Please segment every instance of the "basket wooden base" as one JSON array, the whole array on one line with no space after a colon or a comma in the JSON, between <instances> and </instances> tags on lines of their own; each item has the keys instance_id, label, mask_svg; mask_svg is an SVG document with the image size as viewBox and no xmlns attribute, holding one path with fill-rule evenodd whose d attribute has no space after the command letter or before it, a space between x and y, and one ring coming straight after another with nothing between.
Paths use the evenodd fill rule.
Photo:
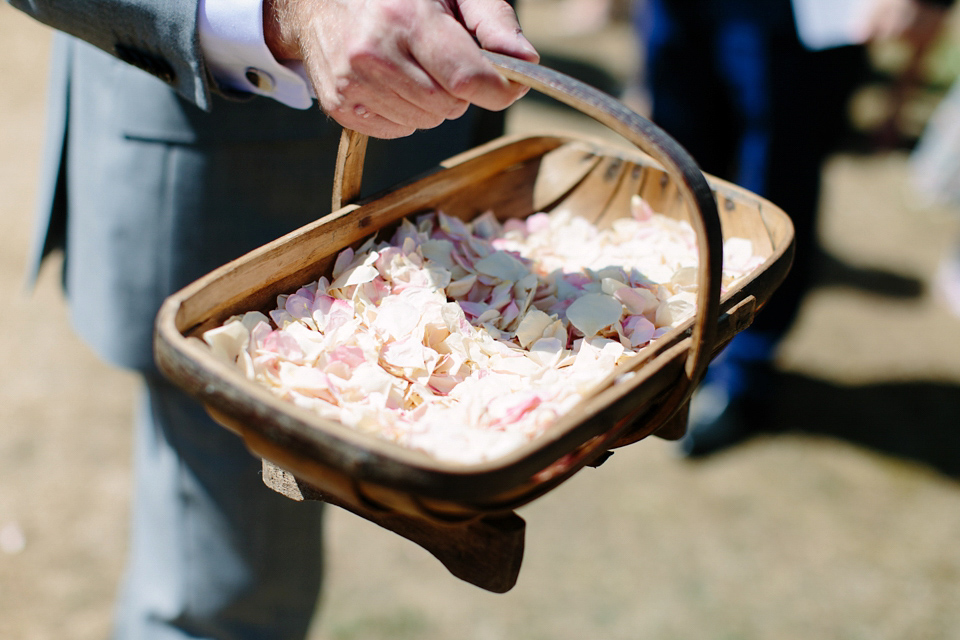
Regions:
<instances>
[{"instance_id":1,"label":"basket wooden base","mask_svg":"<svg viewBox=\"0 0 960 640\"><path fill-rule=\"evenodd\" d=\"M473 585L495 593L504 593L513 588L519 576L525 545L525 521L513 511L492 515L481 516L464 522L442 523L432 519L401 513L395 510L363 506L343 500L301 480L264 458L262 462L264 485L294 501L316 500L335 505L378 525L420 546L432 554L453 575ZM689 406L687 404L666 424L657 431L657 436L672 440L679 439L685 432ZM612 446L617 447L631 444L635 435L629 433ZM589 465L596 467L603 463L609 456L608 452Z\"/></svg>"},{"instance_id":2,"label":"basket wooden base","mask_svg":"<svg viewBox=\"0 0 960 640\"><path fill-rule=\"evenodd\" d=\"M440 524L434 521L389 510L368 509L342 501L302 481L268 461L263 460L263 481L268 487L295 501L318 500L333 504L368 520L419 545L439 560L454 576L483 589L496 593L504 593L512 589L518 578L524 551L526 522L514 512L482 517L462 523Z\"/></svg>"}]
</instances>

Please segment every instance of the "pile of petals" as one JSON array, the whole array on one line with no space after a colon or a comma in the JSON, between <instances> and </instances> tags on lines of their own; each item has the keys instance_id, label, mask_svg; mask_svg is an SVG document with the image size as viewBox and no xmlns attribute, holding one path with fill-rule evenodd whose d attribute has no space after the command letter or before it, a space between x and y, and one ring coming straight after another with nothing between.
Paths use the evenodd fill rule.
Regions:
<instances>
[{"instance_id":1,"label":"pile of petals","mask_svg":"<svg viewBox=\"0 0 960 640\"><path fill-rule=\"evenodd\" d=\"M695 309L697 252L695 235L690 225L655 213L637 197L628 215L602 230L578 216L539 213L501 223L489 211L468 223L438 211L402 222L388 242L372 238L356 251L348 248L338 255L330 280L322 278L278 299L277 308L268 314L249 312L203 334L213 352L240 367L247 377L268 387L278 396L328 418L443 460L468 464L499 458L540 434L640 349L692 315ZM756 268L758 262L747 239L729 239L725 245L724 287Z\"/></svg>"}]
</instances>

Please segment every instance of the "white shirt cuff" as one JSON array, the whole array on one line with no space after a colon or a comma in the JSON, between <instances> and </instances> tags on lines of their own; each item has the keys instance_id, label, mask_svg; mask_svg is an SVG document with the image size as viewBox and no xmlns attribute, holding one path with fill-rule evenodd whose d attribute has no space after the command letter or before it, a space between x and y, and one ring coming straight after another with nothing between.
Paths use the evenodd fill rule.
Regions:
<instances>
[{"instance_id":1,"label":"white shirt cuff","mask_svg":"<svg viewBox=\"0 0 960 640\"><path fill-rule=\"evenodd\" d=\"M272 98L293 108L307 109L312 106L313 92L302 66L298 61L289 61L281 64L274 58L264 40L262 0L199 0L199 34L201 49L209 71L219 86L236 91L252 93Z\"/></svg>"}]
</instances>

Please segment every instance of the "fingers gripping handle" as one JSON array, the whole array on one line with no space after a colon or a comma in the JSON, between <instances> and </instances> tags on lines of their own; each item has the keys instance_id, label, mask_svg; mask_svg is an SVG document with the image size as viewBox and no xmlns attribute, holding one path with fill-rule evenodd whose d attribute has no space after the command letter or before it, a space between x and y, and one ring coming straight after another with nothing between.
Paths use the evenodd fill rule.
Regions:
<instances>
[{"instance_id":1,"label":"fingers gripping handle","mask_svg":"<svg viewBox=\"0 0 960 640\"><path fill-rule=\"evenodd\" d=\"M540 65L490 52L483 53L506 78L537 90L584 113L619 134L659 162L678 185L685 203L691 212L691 222L696 232L699 252L697 313L692 332L692 342L685 365L687 388L677 391L687 396L702 377L711 358L716 339L722 269L722 236L716 202L706 179L691 156L674 140L661 129L610 96L586 84ZM333 211L356 200L359 196L367 136L345 129L340 144L335 174L333 194Z\"/></svg>"}]
</instances>

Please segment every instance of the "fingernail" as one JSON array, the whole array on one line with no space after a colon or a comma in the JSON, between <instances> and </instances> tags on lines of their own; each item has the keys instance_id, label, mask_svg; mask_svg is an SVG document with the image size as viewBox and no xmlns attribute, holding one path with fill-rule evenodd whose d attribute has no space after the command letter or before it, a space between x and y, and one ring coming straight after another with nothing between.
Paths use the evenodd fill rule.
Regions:
<instances>
[{"instance_id":1,"label":"fingernail","mask_svg":"<svg viewBox=\"0 0 960 640\"><path fill-rule=\"evenodd\" d=\"M517 35L518 41L522 50L526 53L538 60L539 60L539 54L532 44L526 38L523 33L518 31Z\"/></svg>"}]
</instances>

